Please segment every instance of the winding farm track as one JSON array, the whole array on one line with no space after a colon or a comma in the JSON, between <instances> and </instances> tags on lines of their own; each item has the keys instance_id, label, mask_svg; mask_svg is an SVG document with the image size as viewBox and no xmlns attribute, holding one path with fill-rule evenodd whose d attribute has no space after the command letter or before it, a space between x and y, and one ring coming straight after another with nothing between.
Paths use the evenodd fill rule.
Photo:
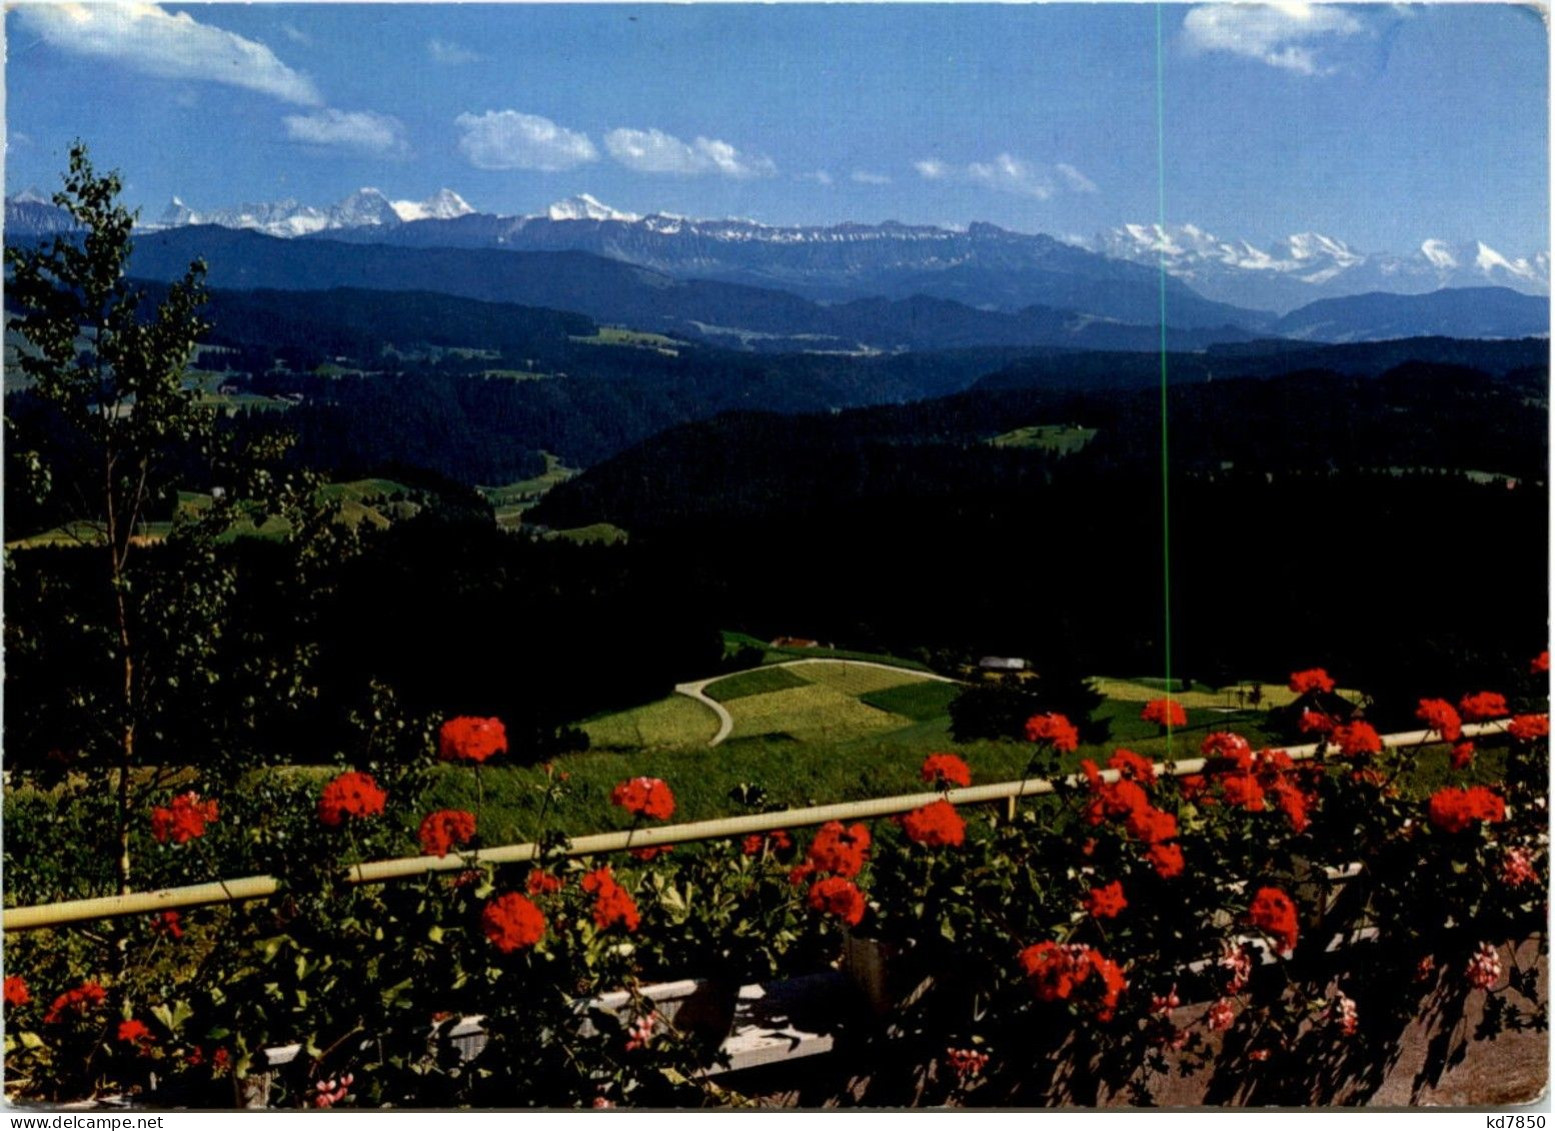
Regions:
<instances>
[{"instance_id":1,"label":"winding farm track","mask_svg":"<svg viewBox=\"0 0 1555 1131\"><path fill-rule=\"evenodd\" d=\"M723 705L706 694L706 688L713 683L751 671L811 664L836 664L874 668L899 673L919 679L953 683L958 682L952 678L928 671L907 668L871 661L845 660L818 657L791 660L736 672L728 672L704 679L676 685L674 690L710 708L719 719L719 730L708 743L709 747L718 746L731 735L734 724L733 718Z\"/></svg>"}]
</instances>

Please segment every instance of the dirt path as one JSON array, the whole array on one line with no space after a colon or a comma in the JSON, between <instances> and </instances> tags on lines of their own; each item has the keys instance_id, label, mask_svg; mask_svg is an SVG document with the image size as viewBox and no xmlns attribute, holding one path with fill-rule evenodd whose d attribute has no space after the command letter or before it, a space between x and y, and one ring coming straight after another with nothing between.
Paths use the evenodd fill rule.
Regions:
<instances>
[{"instance_id":1,"label":"dirt path","mask_svg":"<svg viewBox=\"0 0 1555 1131\"><path fill-rule=\"evenodd\" d=\"M731 735L735 721L723 705L706 694L705 689L711 684L730 677L768 668L787 667L820 663L864 666L909 675L920 679L952 683L959 681L936 673L876 662L815 657L797 659L740 671L723 673L704 679L676 685L674 690L712 709L720 721L719 730L708 743L709 747L718 746Z\"/></svg>"}]
</instances>

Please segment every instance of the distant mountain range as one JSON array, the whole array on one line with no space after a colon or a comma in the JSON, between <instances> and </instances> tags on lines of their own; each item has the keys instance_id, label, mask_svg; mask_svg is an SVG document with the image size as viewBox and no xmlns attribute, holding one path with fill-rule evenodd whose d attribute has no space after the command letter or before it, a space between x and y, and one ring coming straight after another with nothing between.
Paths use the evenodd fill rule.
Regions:
<instances>
[{"instance_id":1,"label":"distant mountain range","mask_svg":"<svg viewBox=\"0 0 1555 1131\"><path fill-rule=\"evenodd\" d=\"M341 286L438 291L463 297L572 310L597 318L758 350L884 351L998 345L1115 349L1157 349L1163 308L1171 347L1189 349L1270 335L1324 341L1358 341L1415 335L1518 337L1548 333L1548 290L1548 256L1508 258L1482 244L1456 248L1428 240L1414 256L1365 255L1321 234L1296 235L1266 250L1197 229L1128 225L1097 237L1092 248L976 222L964 231L896 223L793 227L619 212L587 194L556 203L542 216L504 217L480 213L448 188L421 202L396 201L366 187L325 210L290 201L200 212L175 200L155 222L143 225L134 269L158 278L203 254L218 286L308 290ZM33 192L6 201L6 239L20 242L68 229L68 217Z\"/></svg>"},{"instance_id":2,"label":"distant mountain range","mask_svg":"<svg viewBox=\"0 0 1555 1131\"><path fill-rule=\"evenodd\" d=\"M1100 234L1087 246L1110 257L1160 266L1208 298L1284 313L1314 300L1379 291L1414 295L1446 288L1501 286L1529 294L1549 295L1549 255L1543 252L1511 258L1479 241L1453 245L1434 239L1424 241L1415 252L1405 255L1357 252L1342 241L1316 233L1296 234L1262 248L1245 240L1223 239L1192 225L1169 226L1131 224Z\"/></svg>"}]
</instances>

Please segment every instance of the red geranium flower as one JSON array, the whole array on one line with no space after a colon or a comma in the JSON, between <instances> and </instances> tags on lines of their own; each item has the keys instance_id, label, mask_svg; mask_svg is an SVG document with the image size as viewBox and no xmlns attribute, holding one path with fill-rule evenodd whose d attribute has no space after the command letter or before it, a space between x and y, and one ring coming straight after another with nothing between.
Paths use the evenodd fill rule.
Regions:
<instances>
[{"instance_id":1,"label":"red geranium flower","mask_svg":"<svg viewBox=\"0 0 1555 1131\"><path fill-rule=\"evenodd\" d=\"M1156 777L1154 766L1150 760L1124 748L1118 748L1108 760L1108 767L1119 771L1122 778L1131 780L1147 785L1154 784Z\"/></svg>"},{"instance_id":2,"label":"red geranium flower","mask_svg":"<svg viewBox=\"0 0 1555 1131\"><path fill-rule=\"evenodd\" d=\"M476 819L473 813L461 810L440 810L428 814L421 823L417 833L424 855L440 857L448 855L456 847L462 847L474 838L476 830Z\"/></svg>"},{"instance_id":3,"label":"red geranium flower","mask_svg":"<svg viewBox=\"0 0 1555 1131\"><path fill-rule=\"evenodd\" d=\"M1542 652L1530 662L1530 670L1531 674L1547 674L1550 669L1550 662L1549 651L1546 650Z\"/></svg>"},{"instance_id":4,"label":"red geranium flower","mask_svg":"<svg viewBox=\"0 0 1555 1131\"><path fill-rule=\"evenodd\" d=\"M542 912L526 896L516 893L506 893L488 902L482 912L482 927L487 938L504 954L535 945L544 937L547 923Z\"/></svg>"},{"instance_id":5,"label":"red geranium flower","mask_svg":"<svg viewBox=\"0 0 1555 1131\"><path fill-rule=\"evenodd\" d=\"M1230 732L1215 732L1207 735L1201 744L1201 753L1204 757L1224 759L1243 772L1250 770L1252 765L1252 749L1247 739Z\"/></svg>"},{"instance_id":6,"label":"red geranium flower","mask_svg":"<svg viewBox=\"0 0 1555 1131\"><path fill-rule=\"evenodd\" d=\"M787 831L779 829L766 834L749 834L742 842L742 853L747 856L754 856L760 854L764 848L769 848L775 854L790 851L794 845Z\"/></svg>"},{"instance_id":7,"label":"red geranium flower","mask_svg":"<svg viewBox=\"0 0 1555 1131\"><path fill-rule=\"evenodd\" d=\"M1148 845L1160 843L1171 840L1177 836L1177 820L1173 814L1147 806L1133 810L1126 821L1126 827L1131 835Z\"/></svg>"},{"instance_id":8,"label":"red geranium flower","mask_svg":"<svg viewBox=\"0 0 1555 1131\"><path fill-rule=\"evenodd\" d=\"M1509 711L1503 695L1493 692L1483 691L1472 695L1465 695L1460 701L1459 707L1464 718L1470 721L1482 721L1506 716Z\"/></svg>"},{"instance_id":9,"label":"red geranium flower","mask_svg":"<svg viewBox=\"0 0 1555 1131\"><path fill-rule=\"evenodd\" d=\"M965 838L965 823L951 803L945 800L938 800L904 815L901 819L903 830L912 841L932 847L948 845L961 845Z\"/></svg>"},{"instance_id":10,"label":"red geranium flower","mask_svg":"<svg viewBox=\"0 0 1555 1131\"><path fill-rule=\"evenodd\" d=\"M846 828L837 820L822 825L808 850L806 864L801 866L799 880L814 872L828 873L847 879L855 878L863 868L868 856L870 837L867 827L859 822Z\"/></svg>"},{"instance_id":11,"label":"red geranium flower","mask_svg":"<svg viewBox=\"0 0 1555 1131\"><path fill-rule=\"evenodd\" d=\"M183 937L184 931L181 925L181 913L176 910L168 910L152 914L152 929L155 933L164 934L175 939Z\"/></svg>"},{"instance_id":12,"label":"red geranium flower","mask_svg":"<svg viewBox=\"0 0 1555 1131\"><path fill-rule=\"evenodd\" d=\"M207 823L215 821L218 816L218 804L213 800L201 801L197 793L190 791L174 797L168 807L153 807L151 814L151 829L153 837L161 844L171 839L175 844L182 844L205 835Z\"/></svg>"},{"instance_id":13,"label":"red geranium flower","mask_svg":"<svg viewBox=\"0 0 1555 1131\"><path fill-rule=\"evenodd\" d=\"M1147 857L1161 878L1172 878L1181 874L1185 865L1184 857L1180 846L1175 843L1158 843L1150 846L1147 852Z\"/></svg>"},{"instance_id":14,"label":"red geranium flower","mask_svg":"<svg viewBox=\"0 0 1555 1131\"><path fill-rule=\"evenodd\" d=\"M1369 724L1363 721L1353 721L1335 728L1332 735L1332 740L1343 756L1355 758L1380 753L1382 749L1382 741L1375 729Z\"/></svg>"},{"instance_id":15,"label":"red geranium flower","mask_svg":"<svg viewBox=\"0 0 1555 1131\"><path fill-rule=\"evenodd\" d=\"M1302 733L1318 733L1326 736L1332 734L1338 725L1337 719L1325 713L1304 709L1299 724L1299 728Z\"/></svg>"},{"instance_id":16,"label":"red geranium flower","mask_svg":"<svg viewBox=\"0 0 1555 1131\"><path fill-rule=\"evenodd\" d=\"M629 931L636 931L640 923L640 917L636 904L629 892L616 881L609 866L605 865L585 875L581 882L583 890L596 896L592 914L596 927L601 930L620 923Z\"/></svg>"},{"instance_id":17,"label":"red geranium flower","mask_svg":"<svg viewBox=\"0 0 1555 1131\"><path fill-rule=\"evenodd\" d=\"M1278 940L1282 951L1292 951L1296 945L1298 932L1296 906L1288 895L1279 889L1266 886L1258 890L1249 909L1249 916L1254 926L1267 932Z\"/></svg>"},{"instance_id":18,"label":"red geranium flower","mask_svg":"<svg viewBox=\"0 0 1555 1131\"><path fill-rule=\"evenodd\" d=\"M1095 973L1101 978L1102 991L1096 1015L1098 1020L1103 1022L1112 1021L1120 995L1127 987L1127 982L1122 970L1117 964L1093 949L1087 949L1083 957L1091 972Z\"/></svg>"},{"instance_id":19,"label":"red geranium flower","mask_svg":"<svg viewBox=\"0 0 1555 1131\"><path fill-rule=\"evenodd\" d=\"M83 1016L88 1010L101 1005L106 999L106 991L98 982L87 981L77 988L65 992L57 997L46 1012L43 1019L44 1024L54 1024L60 1022L68 1011Z\"/></svg>"},{"instance_id":20,"label":"red geranium flower","mask_svg":"<svg viewBox=\"0 0 1555 1131\"><path fill-rule=\"evenodd\" d=\"M675 811L675 799L667 784L658 778L638 777L619 784L613 789L611 796L612 803L625 809L632 814L660 820L668 819Z\"/></svg>"},{"instance_id":21,"label":"red geranium flower","mask_svg":"<svg viewBox=\"0 0 1555 1131\"><path fill-rule=\"evenodd\" d=\"M1115 918L1127 905L1121 881L1114 881L1104 887L1091 889L1085 901L1085 907L1088 913L1097 918Z\"/></svg>"},{"instance_id":22,"label":"red geranium flower","mask_svg":"<svg viewBox=\"0 0 1555 1131\"><path fill-rule=\"evenodd\" d=\"M1474 786L1467 789L1446 787L1433 794L1428 803L1428 818L1434 826L1448 833L1457 833L1466 829L1476 821L1499 823L1505 818L1505 807L1503 799L1483 786Z\"/></svg>"},{"instance_id":23,"label":"red geranium flower","mask_svg":"<svg viewBox=\"0 0 1555 1131\"><path fill-rule=\"evenodd\" d=\"M1026 977L1032 981L1034 993L1040 1001L1066 1000L1072 993L1077 980L1074 957L1069 948L1052 941L1045 941L1023 949L1017 957Z\"/></svg>"},{"instance_id":24,"label":"red geranium flower","mask_svg":"<svg viewBox=\"0 0 1555 1131\"><path fill-rule=\"evenodd\" d=\"M1064 715L1052 712L1028 718L1025 727L1026 740L1035 743L1049 742L1058 752L1071 753L1078 748L1079 739L1077 730Z\"/></svg>"},{"instance_id":25,"label":"red geranium flower","mask_svg":"<svg viewBox=\"0 0 1555 1131\"><path fill-rule=\"evenodd\" d=\"M1467 740L1463 740L1453 745L1449 755L1452 768L1460 770L1468 767L1473 762L1475 751L1474 742Z\"/></svg>"},{"instance_id":26,"label":"red geranium flower","mask_svg":"<svg viewBox=\"0 0 1555 1131\"><path fill-rule=\"evenodd\" d=\"M1141 719L1167 729L1179 728L1187 725L1188 720L1185 709L1173 699L1164 698L1149 701L1141 713Z\"/></svg>"},{"instance_id":27,"label":"red geranium flower","mask_svg":"<svg viewBox=\"0 0 1555 1131\"><path fill-rule=\"evenodd\" d=\"M122 1020L117 1029L117 1039L123 1043L135 1045L142 1048L154 1043L154 1037L150 1029L142 1022L137 1019Z\"/></svg>"},{"instance_id":28,"label":"red geranium flower","mask_svg":"<svg viewBox=\"0 0 1555 1131\"><path fill-rule=\"evenodd\" d=\"M1415 716L1425 723L1428 730L1437 732L1444 742L1456 742L1461 736L1461 719L1456 709L1447 701L1439 699L1421 699Z\"/></svg>"},{"instance_id":29,"label":"red geranium flower","mask_svg":"<svg viewBox=\"0 0 1555 1131\"><path fill-rule=\"evenodd\" d=\"M826 877L814 883L809 890L808 899L810 906L816 910L837 916L850 925L857 925L863 918L866 908L865 897L858 887L849 880L839 877Z\"/></svg>"},{"instance_id":30,"label":"red geranium flower","mask_svg":"<svg viewBox=\"0 0 1555 1131\"><path fill-rule=\"evenodd\" d=\"M508 745L504 726L500 719L462 716L449 720L442 725L439 736L439 756L442 760L482 763L494 755L508 752Z\"/></svg>"},{"instance_id":31,"label":"red geranium flower","mask_svg":"<svg viewBox=\"0 0 1555 1131\"><path fill-rule=\"evenodd\" d=\"M318 806L318 815L321 822L330 827L340 826L347 817L364 818L383 814L388 795L379 788L371 775L354 771L341 774L324 788Z\"/></svg>"},{"instance_id":32,"label":"red geranium flower","mask_svg":"<svg viewBox=\"0 0 1555 1131\"><path fill-rule=\"evenodd\" d=\"M1265 808L1265 799L1264 792L1256 777L1250 774L1225 774L1220 779L1224 798L1227 804L1242 807L1251 812L1262 812Z\"/></svg>"},{"instance_id":33,"label":"red geranium flower","mask_svg":"<svg viewBox=\"0 0 1555 1131\"><path fill-rule=\"evenodd\" d=\"M970 769L965 761L954 753L936 753L928 756L922 765L921 772L922 779L927 782L933 782L945 787L952 786L966 787L971 785L972 779Z\"/></svg>"},{"instance_id":34,"label":"red geranium flower","mask_svg":"<svg viewBox=\"0 0 1555 1131\"><path fill-rule=\"evenodd\" d=\"M1547 714L1531 714L1515 716L1508 727L1508 733L1515 739L1522 742L1529 742L1549 735L1549 719Z\"/></svg>"},{"instance_id":35,"label":"red geranium flower","mask_svg":"<svg viewBox=\"0 0 1555 1131\"><path fill-rule=\"evenodd\" d=\"M1279 809L1286 815L1294 831L1298 833L1302 832L1310 822L1306 811L1310 800L1295 786L1282 780L1271 787L1271 792Z\"/></svg>"},{"instance_id":36,"label":"red geranium flower","mask_svg":"<svg viewBox=\"0 0 1555 1131\"><path fill-rule=\"evenodd\" d=\"M31 999L27 984L21 976L13 975L5 975L3 986L3 1000L6 1007L15 1008L28 1004Z\"/></svg>"},{"instance_id":37,"label":"red geranium flower","mask_svg":"<svg viewBox=\"0 0 1555 1131\"><path fill-rule=\"evenodd\" d=\"M670 854L673 850L673 845L656 846L632 848L627 851L633 858L642 861L651 861L662 855Z\"/></svg>"},{"instance_id":38,"label":"red geranium flower","mask_svg":"<svg viewBox=\"0 0 1555 1131\"><path fill-rule=\"evenodd\" d=\"M1334 691L1335 682L1322 667L1291 673L1289 681L1289 689L1298 696L1314 691L1329 693Z\"/></svg>"},{"instance_id":39,"label":"red geranium flower","mask_svg":"<svg viewBox=\"0 0 1555 1131\"><path fill-rule=\"evenodd\" d=\"M565 884L562 878L541 869L533 869L526 878L526 891L531 895L539 895L552 894L561 890Z\"/></svg>"}]
</instances>

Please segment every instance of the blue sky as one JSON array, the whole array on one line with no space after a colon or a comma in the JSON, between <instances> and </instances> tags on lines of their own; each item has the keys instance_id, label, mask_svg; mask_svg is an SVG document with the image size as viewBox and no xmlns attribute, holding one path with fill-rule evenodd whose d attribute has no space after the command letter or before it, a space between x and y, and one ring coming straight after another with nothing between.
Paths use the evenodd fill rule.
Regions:
<instances>
[{"instance_id":1,"label":"blue sky","mask_svg":"<svg viewBox=\"0 0 1555 1131\"><path fill-rule=\"evenodd\" d=\"M420 199L448 185L482 211L524 214L583 191L625 211L749 217L771 224L902 221L962 226L974 220L1073 237L1159 217L1162 159L1167 220L1257 242L1318 230L1364 250L1413 250L1423 239L1480 240L1517 255L1548 247L1548 36L1536 12L1510 4L1400 6L910 5L129 5L80 7L24 4L7 12L7 191L56 188L70 140L85 138L98 164L124 173L127 199L154 217L175 193L196 208L289 197L326 205L367 184L397 199ZM1158 53L1166 145L1158 148Z\"/></svg>"}]
</instances>

